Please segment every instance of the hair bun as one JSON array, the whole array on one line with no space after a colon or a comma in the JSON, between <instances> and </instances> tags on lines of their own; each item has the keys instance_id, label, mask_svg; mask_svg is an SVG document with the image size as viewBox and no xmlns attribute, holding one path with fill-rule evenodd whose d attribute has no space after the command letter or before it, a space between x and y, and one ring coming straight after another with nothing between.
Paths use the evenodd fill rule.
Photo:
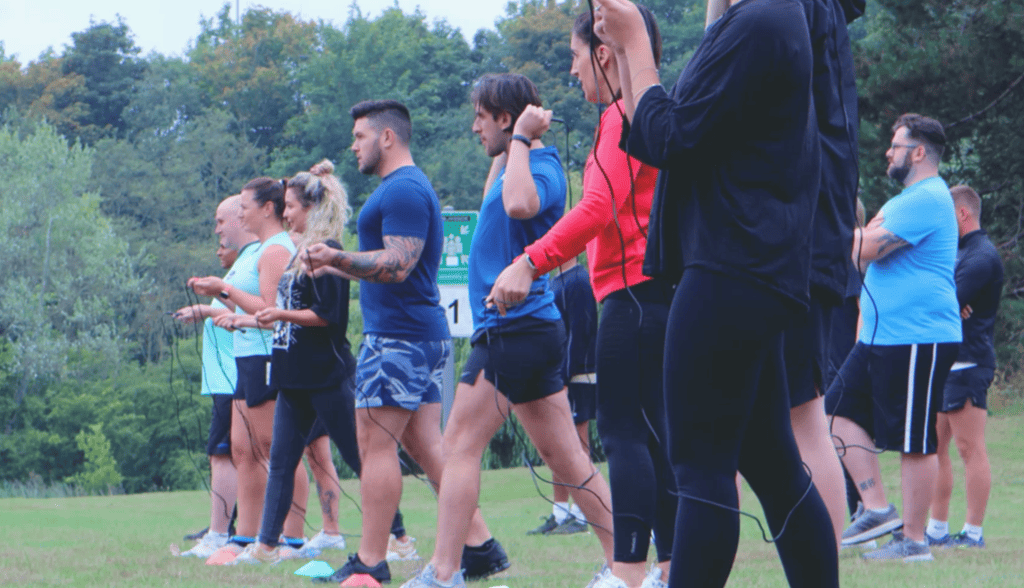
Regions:
<instances>
[{"instance_id":1,"label":"hair bun","mask_svg":"<svg viewBox=\"0 0 1024 588\"><path fill-rule=\"evenodd\" d=\"M310 168L310 173L317 176L327 176L332 174L334 170L334 165L329 159L325 159Z\"/></svg>"}]
</instances>

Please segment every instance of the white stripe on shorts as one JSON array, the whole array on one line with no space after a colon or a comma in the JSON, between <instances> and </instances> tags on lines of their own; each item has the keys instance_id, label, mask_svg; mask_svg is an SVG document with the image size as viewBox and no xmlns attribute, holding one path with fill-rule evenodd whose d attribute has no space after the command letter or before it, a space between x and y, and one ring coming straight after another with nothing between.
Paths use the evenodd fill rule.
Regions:
<instances>
[{"instance_id":1,"label":"white stripe on shorts","mask_svg":"<svg viewBox=\"0 0 1024 588\"><path fill-rule=\"evenodd\" d=\"M927 437L929 430L928 421L930 417L930 407L937 357L937 344L932 344L932 359L929 376L929 380L927 392L926 411L924 417L924 423L923 440L921 448L921 453L925 453L927 446L928 448Z\"/></svg>"},{"instance_id":2,"label":"white stripe on shorts","mask_svg":"<svg viewBox=\"0 0 1024 588\"><path fill-rule=\"evenodd\" d=\"M910 350L906 407L904 433L904 453L911 453L911 443L912 411L914 404L914 396L916 364L918 345L913 343Z\"/></svg>"}]
</instances>

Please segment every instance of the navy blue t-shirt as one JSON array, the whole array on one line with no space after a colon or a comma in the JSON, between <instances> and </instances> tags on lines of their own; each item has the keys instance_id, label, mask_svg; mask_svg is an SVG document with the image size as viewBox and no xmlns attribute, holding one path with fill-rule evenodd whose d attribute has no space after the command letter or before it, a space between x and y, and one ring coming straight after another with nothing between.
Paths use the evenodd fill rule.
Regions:
<instances>
[{"instance_id":1,"label":"navy blue t-shirt","mask_svg":"<svg viewBox=\"0 0 1024 588\"><path fill-rule=\"evenodd\" d=\"M384 250L383 236L403 236L424 239L424 247L417 264L404 282L393 284L382 284L364 280L360 284L360 303L364 324L363 333L410 341L438 341L450 338L444 310L440 307L437 279L442 249L443 231L439 201L427 177L417 166L404 166L388 174L367 200L359 214L358 231L360 251Z\"/></svg>"}]
</instances>

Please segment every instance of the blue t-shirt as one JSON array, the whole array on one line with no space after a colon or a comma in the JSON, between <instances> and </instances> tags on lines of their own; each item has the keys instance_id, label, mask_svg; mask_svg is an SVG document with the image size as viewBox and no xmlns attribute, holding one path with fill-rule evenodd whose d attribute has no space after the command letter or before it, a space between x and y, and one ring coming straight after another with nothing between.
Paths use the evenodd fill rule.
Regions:
<instances>
[{"instance_id":1,"label":"blue t-shirt","mask_svg":"<svg viewBox=\"0 0 1024 588\"><path fill-rule=\"evenodd\" d=\"M533 282L530 293L522 304L510 308L504 318L494 309L486 309L484 301L499 274L530 244L545 234L562 215L565 207L566 181L556 149L552 147L530 150L530 166L540 202L539 212L528 220L515 220L507 216L502 199L505 171L502 171L483 200L470 251L468 272L470 301L475 329L495 327L516 318L531 316L538 319L556 321L561 319L545 274Z\"/></svg>"},{"instance_id":2,"label":"blue t-shirt","mask_svg":"<svg viewBox=\"0 0 1024 588\"><path fill-rule=\"evenodd\" d=\"M884 219L881 226L909 244L870 264L865 275L860 301L863 325L858 339L863 343L883 345L905 345L919 343L949 343L962 341L961 324L954 275L959 236L953 201L946 183L940 177L932 177L915 183L887 202L880 211Z\"/></svg>"},{"instance_id":3,"label":"blue t-shirt","mask_svg":"<svg viewBox=\"0 0 1024 588\"><path fill-rule=\"evenodd\" d=\"M212 318L208 318L204 320L202 355L202 376L201 395L222 394L230 394L234 392L237 378L236 363L234 359L233 342L233 332L214 326ZM215 309L228 308L215 298L209 305Z\"/></svg>"},{"instance_id":4,"label":"blue t-shirt","mask_svg":"<svg viewBox=\"0 0 1024 588\"><path fill-rule=\"evenodd\" d=\"M384 235L412 237L424 240L424 247L418 262L404 282L393 284L382 284L365 280L361 281L359 299L363 317L363 333L410 341L438 341L450 338L444 309L439 304L440 298L437 286L437 278L442 250L443 230L439 201L427 177L417 166L404 166L388 174L367 200L359 215L358 232L360 251L384 250Z\"/></svg>"}]
</instances>

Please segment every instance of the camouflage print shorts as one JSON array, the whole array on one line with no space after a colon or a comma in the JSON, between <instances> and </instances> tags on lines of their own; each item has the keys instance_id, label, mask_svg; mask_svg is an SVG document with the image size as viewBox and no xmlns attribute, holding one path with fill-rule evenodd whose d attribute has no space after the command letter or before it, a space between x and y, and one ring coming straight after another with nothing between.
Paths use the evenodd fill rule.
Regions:
<instances>
[{"instance_id":1,"label":"camouflage print shorts","mask_svg":"<svg viewBox=\"0 0 1024 588\"><path fill-rule=\"evenodd\" d=\"M443 370L446 362L452 351L452 340L418 342L388 338L367 334L360 348L356 376L356 408L392 406L414 411L422 404L440 402Z\"/></svg>"}]
</instances>

